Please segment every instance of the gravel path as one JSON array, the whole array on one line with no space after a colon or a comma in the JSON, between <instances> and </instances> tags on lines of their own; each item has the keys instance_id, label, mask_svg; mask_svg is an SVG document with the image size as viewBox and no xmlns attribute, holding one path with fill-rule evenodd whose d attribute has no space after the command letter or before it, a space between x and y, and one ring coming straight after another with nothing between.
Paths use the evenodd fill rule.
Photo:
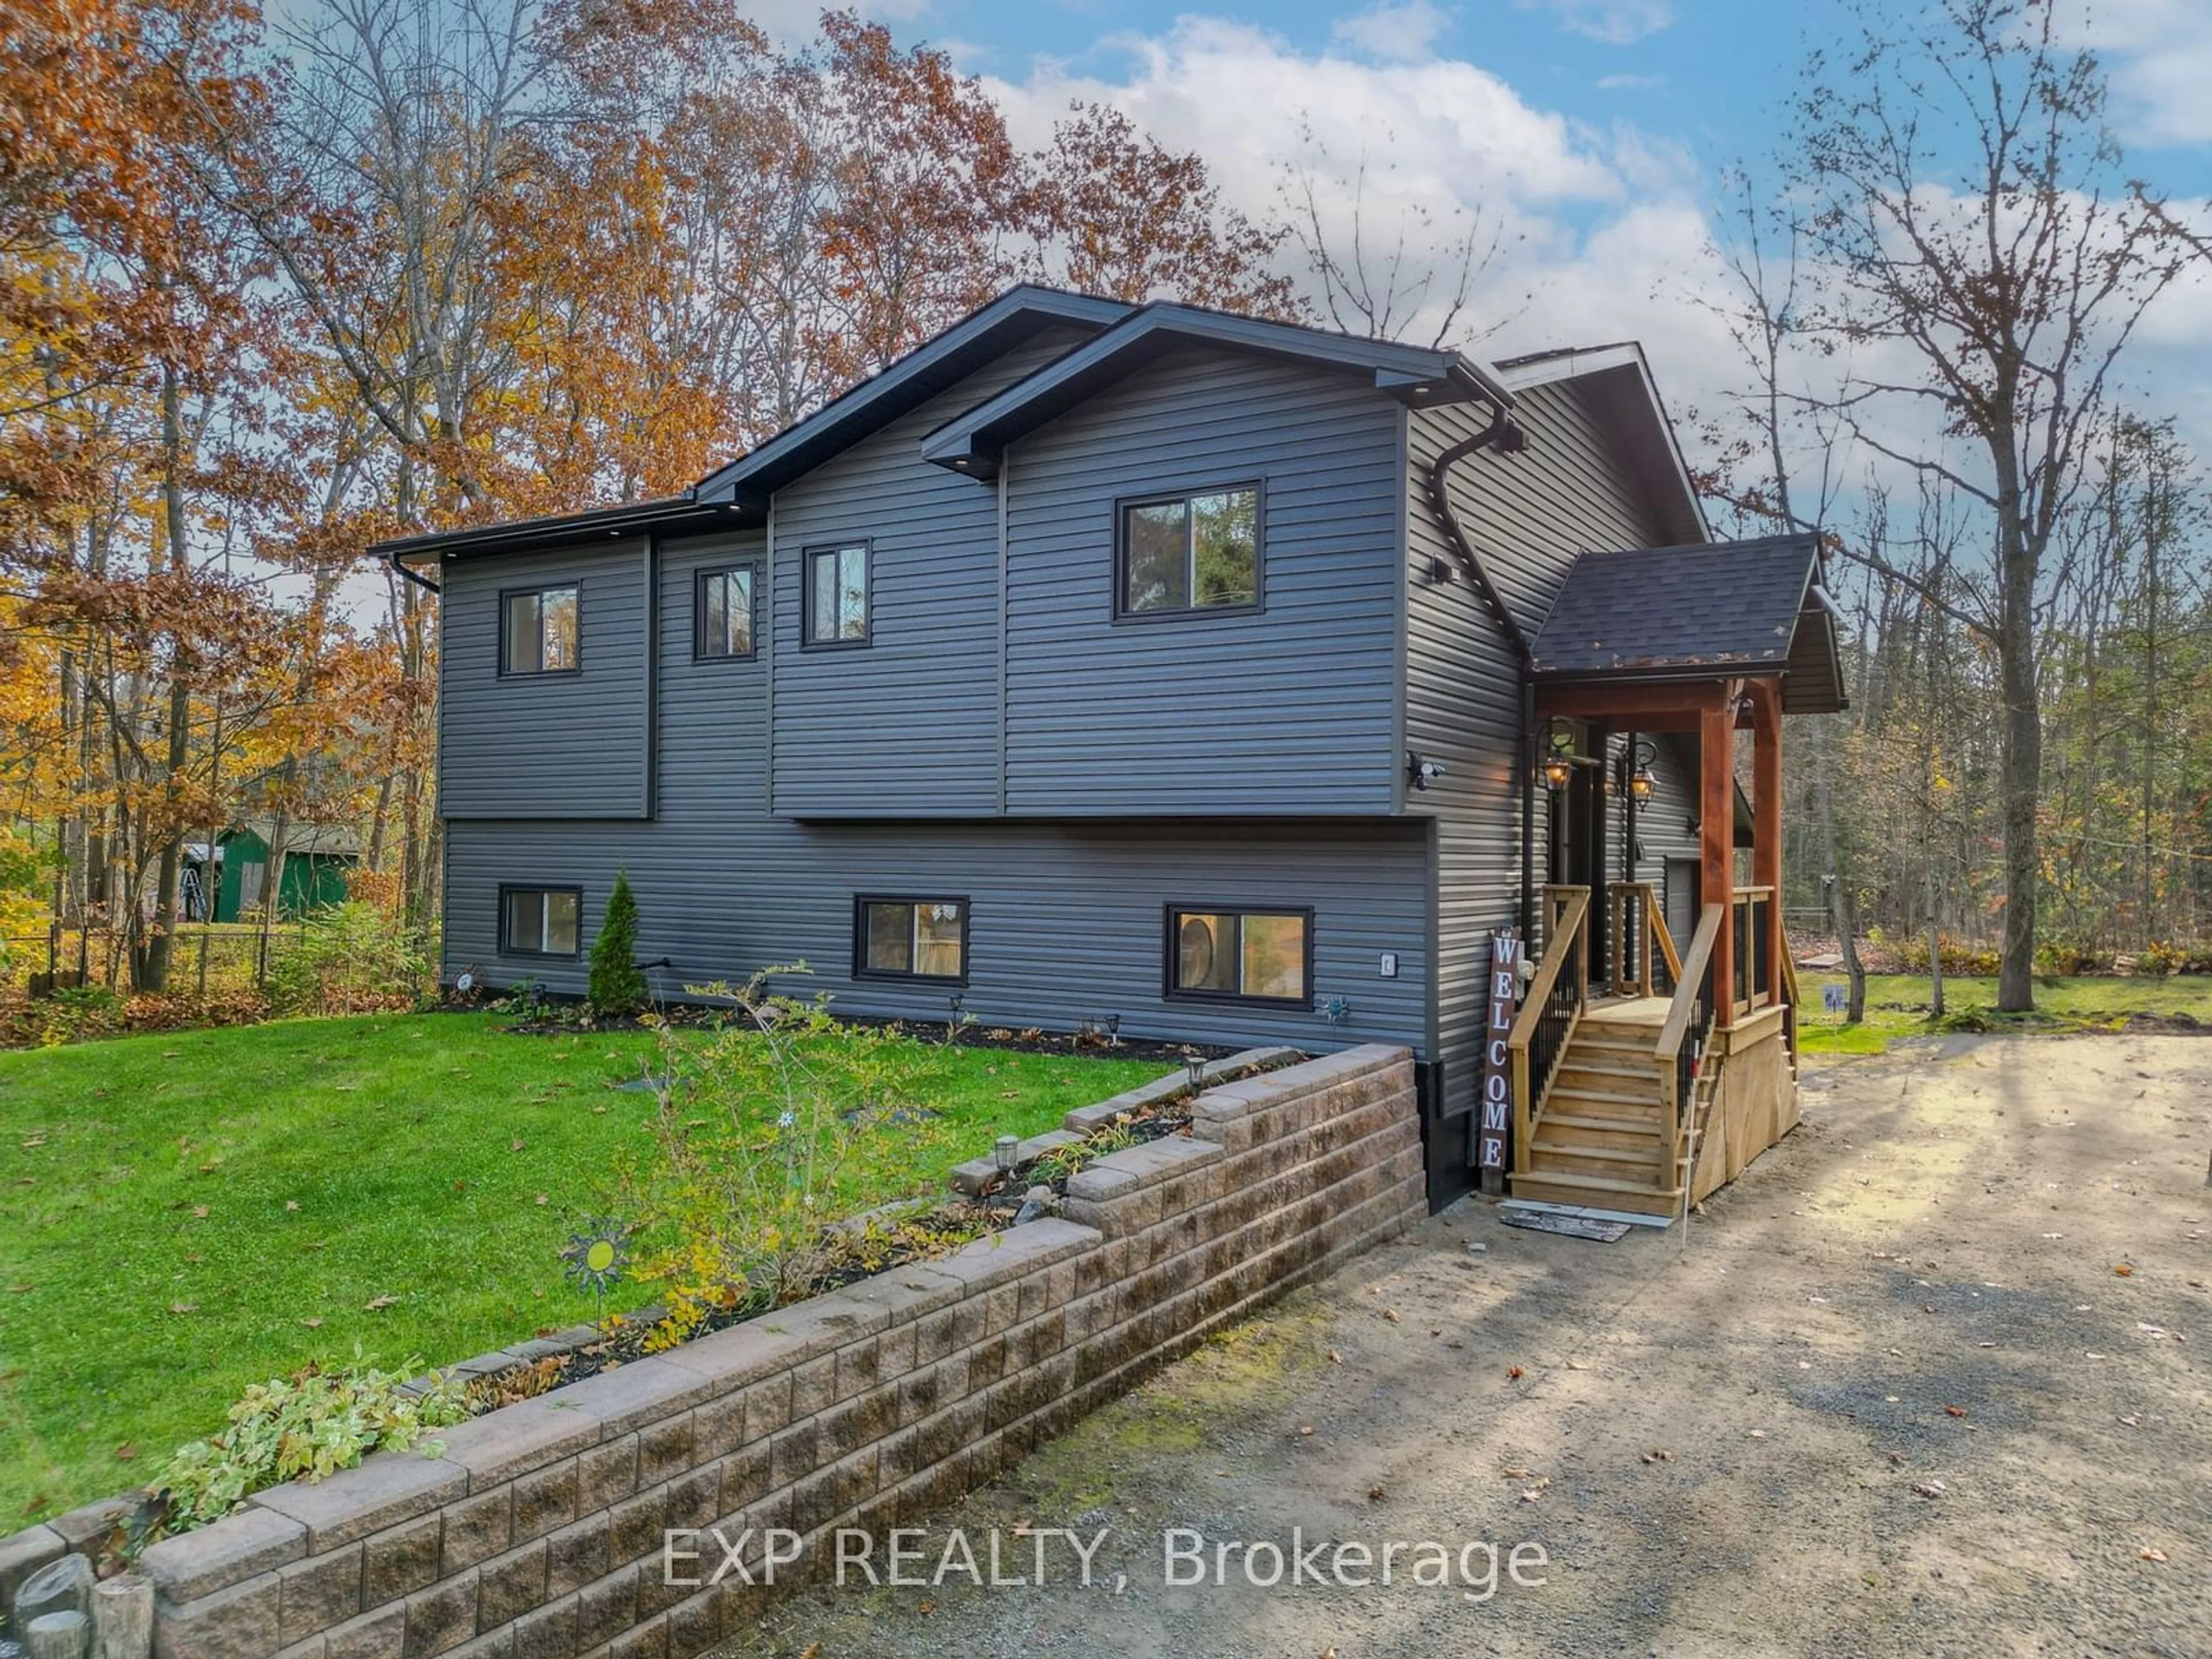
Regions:
<instances>
[{"instance_id":1,"label":"gravel path","mask_svg":"<svg viewBox=\"0 0 2212 1659\"><path fill-rule=\"evenodd\" d=\"M726 1652L750 1656L1104 1655L1212 1659L1485 1654L1565 1656L2212 1656L2212 1041L2124 1038L1949 1039L1808 1073L1804 1127L1708 1206L1687 1241L1641 1231L1610 1247L1506 1229L1487 1208L1465 1204L1210 1345L924 1527L908 1575L934 1575L957 1528L985 1573L995 1529L1003 1577L1036 1577L1039 1529L1110 1530L1082 1588L1072 1549L1044 1539L1045 1583L978 1589L957 1571L934 1587L817 1586L793 1595ZM1216 1543L1305 1543L1441 1542L1475 1583L1415 1583L1418 1553L1400 1552L1392 1585L1252 1585L1236 1552L1215 1586ZM1170 1587L1162 1539L1173 1528L1204 1535L1205 1585ZM1357 1579L1359 1557L1322 1553L1310 1567ZM1478 1601L1486 1568L1486 1540L1499 1549L1495 1594Z\"/></svg>"}]
</instances>

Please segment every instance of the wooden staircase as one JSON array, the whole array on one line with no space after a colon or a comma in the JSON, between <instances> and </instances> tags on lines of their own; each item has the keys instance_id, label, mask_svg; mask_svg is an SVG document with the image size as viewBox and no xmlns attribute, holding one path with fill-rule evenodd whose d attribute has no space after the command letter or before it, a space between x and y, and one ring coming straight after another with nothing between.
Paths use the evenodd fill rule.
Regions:
<instances>
[{"instance_id":1,"label":"wooden staircase","mask_svg":"<svg viewBox=\"0 0 2212 1659\"><path fill-rule=\"evenodd\" d=\"M1687 1176L1686 1153L1668 1169L1668 1112L1654 1054L1668 1009L1664 998L1633 998L1591 1002L1574 1028L1532 1130L1526 1170L1515 1173L1514 1196L1636 1213L1670 1215L1679 1212Z\"/></svg>"}]
</instances>

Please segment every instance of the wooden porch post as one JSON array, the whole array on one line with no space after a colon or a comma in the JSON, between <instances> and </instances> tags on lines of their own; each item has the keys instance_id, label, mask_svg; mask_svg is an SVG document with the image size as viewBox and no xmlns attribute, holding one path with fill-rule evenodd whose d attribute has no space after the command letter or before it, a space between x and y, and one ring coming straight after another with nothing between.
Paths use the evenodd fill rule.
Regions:
<instances>
[{"instance_id":1,"label":"wooden porch post","mask_svg":"<svg viewBox=\"0 0 2212 1659\"><path fill-rule=\"evenodd\" d=\"M1715 1018L1720 1030L1732 1027L1734 1006L1733 848L1734 814L1732 717L1727 707L1702 709L1699 720L1700 810L1699 814L1703 903L1723 906L1723 921L1711 953Z\"/></svg>"},{"instance_id":2,"label":"wooden porch post","mask_svg":"<svg viewBox=\"0 0 2212 1659\"><path fill-rule=\"evenodd\" d=\"M1784 981L1782 908L1783 843L1781 811L1782 774L1780 701L1773 681L1761 681L1753 692L1754 775L1753 884L1771 889L1765 918L1767 982L1762 987L1771 1006L1781 1004Z\"/></svg>"}]
</instances>

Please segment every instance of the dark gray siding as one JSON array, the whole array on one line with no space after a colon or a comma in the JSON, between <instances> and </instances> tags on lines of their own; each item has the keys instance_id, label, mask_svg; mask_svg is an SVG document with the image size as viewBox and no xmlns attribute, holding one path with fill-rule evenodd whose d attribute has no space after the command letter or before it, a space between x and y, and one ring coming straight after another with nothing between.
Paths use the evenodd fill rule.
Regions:
<instances>
[{"instance_id":1,"label":"dark gray siding","mask_svg":"<svg viewBox=\"0 0 2212 1659\"><path fill-rule=\"evenodd\" d=\"M1411 412L1405 742L1447 766L1447 775L1428 791L1408 794L1408 808L1437 818L1437 965L1436 1052L1446 1061L1446 1103L1452 1110L1471 1108L1479 1066L1483 978L1489 933L1516 922L1520 890L1519 666L1512 648L1480 602L1427 498L1427 465L1443 448L1478 430L1485 417L1480 409L1448 408ZM1528 434L1528 449L1515 456L1482 453L1460 463L1451 474L1455 509L1523 629L1533 636L1576 553L1650 544L1662 537L1662 519L1641 498L1613 436L1591 404L1571 381L1520 392L1516 412ZM1535 881L1545 880L1547 791L1536 790ZM1426 574L1432 557L1453 569L1454 580L1437 584Z\"/></svg>"},{"instance_id":2,"label":"dark gray siding","mask_svg":"<svg viewBox=\"0 0 2212 1659\"><path fill-rule=\"evenodd\" d=\"M441 811L447 817L641 817L649 814L647 550L630 541L580 555L447 561L442 569L441 662ZM507 588L560 586L573 580L579 586L580 668L575 675L501 678L498 594Z\"/></svg>"},{"instance_id":3,"label":"dark gray siding","mask_svg":"<svg viewBox=\"0 0 2212 1659\"><path fill-rule=\"evenodd\" d=\"M532 976L555 990L581 991L586 963L498 957L495 896L500 883L572 883L583 887L586 952L616 867L627 867L641 911L641 957L672 957L676 967L653 975L662 994L804 960L813 974L791 988L831 991L845 1012L930 1019L947 1015L947 990L851 976L852 900L862 892L968 897L971 906L966 1010L985 1023L1069 1029L1080 1018L1119 1014L1130 1036L1227 1042L1281 1041L1318 1048L1374 1039L1419 1044L1425 1021L1425 827L1413 823L798 823L683 796L672 765L660 820L651 824L456 822L448 830L446 976L471 969L495 984ZM1163 994L1164 907L1170 903L1313 907L1315 1008L1307 1010L1171 1001ZM1398 977L1377 977L1382 951L1399 953ZM1326 1005L1344 999L1344 1021L1332 1024Z\"/></svg>"},{"instance_id":4,"label":"dark gray siding","mask_svg":"<svg viewBox=\"0 0 2212 1659\"><path fill-rule=\"evenodd\" d=\"M777 493L773 518L775 646L773 793L775 810L787 816L889 817L974 816L999 810L1000 508L997 490L922 461L918 447L922 436L1085 337L1074 331L1050 330ZM871 542L871 642L862 647L801 648L802 561L806 549L863 539Z\"/></svg>"},{"instance_id":5,"label":"dark gray siding","mask_svg":"<svg viewBox=\"0 0 2212 1659\"><path fill-rule=\"evenodd\" d=\"M1389 813L1396 770L1395 646L1403 501L1400 407L1356 379L1246 355L1193 350L1142 371L1012 447L1004 465L1008 516L1006 811L1015 815ZM1119 497L1255 482L1262 484L1262 611L1233 615L1115 621L1115 502Z\"/></svg>"}]
</instances>

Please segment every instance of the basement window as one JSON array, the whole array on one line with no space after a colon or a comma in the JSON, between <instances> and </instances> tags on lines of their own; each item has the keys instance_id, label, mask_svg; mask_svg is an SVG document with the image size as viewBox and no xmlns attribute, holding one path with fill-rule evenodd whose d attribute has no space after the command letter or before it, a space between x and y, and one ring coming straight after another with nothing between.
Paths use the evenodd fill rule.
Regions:
<instances>
[{"instance_id":1,"label":"basement window","mask_svg":"<svg viewBox=\"0 0 2212 1659\"><path fill-rule=\"evenodd\" d=\"M1310 1006L1312 913L1310 909L1250 910L1170 907L1167 912L1165 978L1167 994L1172 997Z\"/></svg>"},{"instance_id":2,"label":"basement window","mask_svg":"<svg viewBox=\"0 0 2212 1659\"><path fill-rule=\"evenodd\" d=\"M921 979L955 983L965 981L968 905L966 898L860 897L855 901L854 976Z\"/></svg>"},{"instance_id":3,"label":"basement window","mask_svg":"<svg viewBox=\"0 0 2212 1659\"><path fill-rule=\"evenodd\" d=\"M500 671L502 675L532 675L575 672L580 668L580 609L578 587L571 586L508 592L501 595L502 623Z\"/></svg>"},{"instance_id":4,"label":"basement window","mask_svg":"<svg viewBox=\"0 0 2212 1659\"><path fill-rule=\"evenodd\" d=\"M500 895L501 921L500 947L502 955L574 957L579 955L579 921L580 910L580 889L574 887L534 887L501 886Z\"/></svg>"}]
</instances>

